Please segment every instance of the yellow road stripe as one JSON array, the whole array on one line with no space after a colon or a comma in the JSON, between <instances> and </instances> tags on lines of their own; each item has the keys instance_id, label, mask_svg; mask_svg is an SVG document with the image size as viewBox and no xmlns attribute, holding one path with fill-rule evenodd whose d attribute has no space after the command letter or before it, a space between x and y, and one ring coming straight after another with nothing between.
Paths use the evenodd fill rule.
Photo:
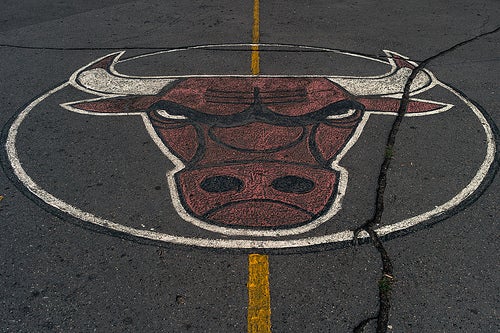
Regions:
<instances>
[{"instance_id":1,"label":"yellow road stripe","mask_svg":"<svg viewBox=\"0 0 500 333\"><path fill-rule=\"evenodd\" d=\"M248 258L248 281L247 285L248 291L248 312L247 316L248 322L248 333L271 333L271 310L270 299L269 276L269 261L267 255L254 254L250 254ZM259 48L258 44L260 39L259 32L259 0L254 0L253 15L252 41L251 66L252 75L260 75L260 63Z\"/></svg>"},{"instance_id":2,"label":"yellow road stripe","mask_svg":"<svg viewBox=\"0 0 500 333\"><path fill-rule=\"evenodd\" d=\"M260 40L259 23L260 23L259 14L259 0L254 0L253 15L252 43L253 43L252 47L251 60L251 71L254 76L260 74L260 61L259 48L258 44Z\"/></svg>"},{"instance_id":3,"label":"yellow road stripe","mask_svg":"<svg viewBox=\"0 0 500 333\"><path fill-rule=\"evenodd\" d=\"M267 255L254 254L250 254L248 258L249 271L247 288L248 286L248 333L271 333L271 314L270 301L269 278L269 261Z\"/></svg>"}]
</instances>

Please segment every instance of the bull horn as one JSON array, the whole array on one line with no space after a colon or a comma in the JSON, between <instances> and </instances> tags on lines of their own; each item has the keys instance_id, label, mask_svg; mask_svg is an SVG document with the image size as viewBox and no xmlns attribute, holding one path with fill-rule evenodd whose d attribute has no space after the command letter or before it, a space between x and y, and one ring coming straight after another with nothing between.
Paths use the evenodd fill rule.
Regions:
<instances>
[{"instance_id":1,"label":"bull horn","mask_svg":"<svg viewBox=\"0 0 500 333\"><path fill-rule=\"evenodd\" d=\"M403 92L406 83L412 71L416 68L417 64L408 60L408 58L391 51L385 50L384 51L392 68L390 72L381 76L360 78L352 77L329 77L328 79L340 85L349 92L354 95L361 96L381 96L400 97ZM422 70L416 76L412 83L410 90L411 96L431 88L436 84L436 80L432 73L426 70Z\"/></svg>"},{"instance_id":2,"label":"bull horn","mask_svg":"<svg viewBox=\"0 0 500 333\"><path fill-rule=\"evenodd\" d=\"M168 84L176 80L169 78L146 78L128 77L120 74L114 71L114 66L125 51L110 54L106 56L102 57L78 70L71 76L69 82L78 89L83 90L89 93L105 96L114 95L154 95L158 93Z\"/></svg>"}]
</instances>

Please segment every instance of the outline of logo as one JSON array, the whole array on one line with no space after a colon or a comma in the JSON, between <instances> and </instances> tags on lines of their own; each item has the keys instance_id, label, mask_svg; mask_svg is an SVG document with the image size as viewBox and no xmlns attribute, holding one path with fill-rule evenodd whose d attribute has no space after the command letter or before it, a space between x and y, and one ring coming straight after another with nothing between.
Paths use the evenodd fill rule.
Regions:
<instances>
[{"instance_id":1,"label":"outline of logo","mask_svg":"<svg viewBox=\"0 0 500 333\"><path fill-rule=\"evenodd\" d=\"M79 113L90 113L72 106L84 102L96 102L129 94L150 93L151 89L159 91L179 76L147 78L149 86L138 77L125 76L116 72L113 67L123 52L112 54L113 62L109 62L110 56L103 57L75 72L69 81L43 95L23 110L13 122L6 137L6 153L16 175L28 190L47 204L77 218L106 228L144 238L166 242L206 247L225 248L290 248L333 243L352 240L352 231L348 230L329 235L290 240L263 240L192 238L136 229L103 219L78 209L56 198L41 188L26 174L19 161L15 147L15 141L18 129L24 119L35 106L47 97L71 84L81 90L101 97L83 101L65 103L63 107ZM166 156L175 163L175 168L168 173L169 184L174 205L182 218L202 228L228 235L261 236L278 236L295 235L308 231L329 220L340 210L342 198L347 185L347 170L339 165L341 159L357 140L370 114L389 114L385 111L366 111L354 132L331 164L331 168L340 172L339 193L330 209L311 223L290 229L262 230L240 229L215 226L195 218L185 210L179 198L175 184L175 174L185 167L183 162L168 149L155 130L149 118L144 113L140 113L148 131L155 142ZM487 175L492 172L496 152L495 133L480 109L455 90L438 81L431 72L425 70L417 76L416 86L411 95L415 95L439 85L457 96L472 110L483 126L488 143L485 159L477 173L466 187L452 199L430 211L393 224L380 227L377 231L381 236L401 231L433 218L437 218L478 192ZM388 62L358 54L331 49L302 46L304 48L315 49L363 58L388 64L392 68L388 74L360 79L355 77L327 77L333 82L338 84L354 95L366 95L367 90L374 95L390 99L400 98L405 77L415 64L397 53L386 51L389 57ZM427 113L436 113L445 111L451 108L450 104L432 102L411 98L417 102L432 103L441 106ZM182 51L187 49L231 46L235 44L224 44L220 45L209 45L165 51L162 53ZM119 78L110 84L119 86L121 93L109 92L109 75ZM376 88L389 81L398 83L391 90ZM96 89L99 80L104 78L108 86L102 90ZM114 112L116 113L103 113L98 115L137 115L137 113ZM122 60L127 61L160 53L156 52L151 54L142 55ZM420 116L425 112L417 112L407 116ZM89 73L89 69L94 75L80 75ZM287 76L273 76L277 79ZM246 44L237 44L241 46L249 46ZM283 45L272 45L275 46L288 47ZM307 75L308 79L315 76ZM246 77L239 75L235 77Z\"/></svg>"}]
</instances>

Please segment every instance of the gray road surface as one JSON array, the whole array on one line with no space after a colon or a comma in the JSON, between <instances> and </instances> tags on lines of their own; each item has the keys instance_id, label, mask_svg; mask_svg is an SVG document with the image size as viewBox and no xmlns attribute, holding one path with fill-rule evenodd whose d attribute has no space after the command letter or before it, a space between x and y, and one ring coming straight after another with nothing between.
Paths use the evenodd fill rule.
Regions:
<instances>
[{"instance_id":1,"label":"gray road surface","mask_svg":"<svg viewBox=\"0 0 500 333\"><path fill-rule=\"evenodd\" d=\"M59 212L31 194L14 175L4 147L0 177L0 332L247 332L247 298L248 252L172 245L146 241L97 228ZM197 45L252 43L253 1L105 1L78 2L28 1L4 3L0 15L0 123L3 127L3 147L13 120L32 100L68 80L75 70L109 53L126 49L125 57L166 49ZM419 62L464 41L486 34L432 60L427 67L438 79L462 92L490 115L490 128L500 121L498 90L499 32L484 34L499 27L500 7L498 1L357 1L260 1L260 42L311 46L339 49L383 59L383 50L392 50ZM68 87L44 100L20 125L16 146L22 166L34 181L51 193L80 209L135 228L198 237L216 237L211 233L183 224L169 200L165 173L174 166L155 146L139 117L99 117L72 113L57 106L61 103L96 97ZM388 332L498 332L498 207L500 184L493 171L497 164L496 159L472 197L444 216L402 237L388 237L383 244L394 266ZM370 243L357 246L331 246L269 252L272 332L351 332L361 321L377 315L381 256ZM425 212L450 200L470 182L485 159L487 142L481 122L454 94L438 89L420 97L455 104L454 109L436 115L403 119L389 175L383 223L398 221ZM306 235L315 237L357 227L373 214L378 171L384 156L384 144L394 117L372 115L357 142L341 162L349 171L349 184L338 224L322 226ZM249 50L239 51L223 49L181 51L178 55L150 57L119 64L116 69L128 75L250 74ZM387 68L373 61L339 57L323 52L300 52L295 48L261 49L261 74L302 74L381 75ZM365 332L375 332L376 320L368 321Z\"/></svg>"}]
</instances>

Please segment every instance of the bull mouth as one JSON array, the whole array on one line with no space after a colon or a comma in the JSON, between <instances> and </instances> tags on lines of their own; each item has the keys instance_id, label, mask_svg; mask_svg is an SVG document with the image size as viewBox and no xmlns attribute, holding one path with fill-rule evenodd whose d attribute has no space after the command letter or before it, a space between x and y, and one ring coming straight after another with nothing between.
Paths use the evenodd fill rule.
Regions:
<instances>
[{"instance_id":1,"label":"bull mouth","mask_svg":"<svg viewBox=\"0 0 500 333\"><path fill-rule=\"evenodd\" d=\"M230 227L268 229L287 228L299 226L310 222L315 218L316 214L294 205L280 201L264 199L247 200L235 201L224 204L210 210L201 217L209 222Z\"/></svg>"}]
</instances>

